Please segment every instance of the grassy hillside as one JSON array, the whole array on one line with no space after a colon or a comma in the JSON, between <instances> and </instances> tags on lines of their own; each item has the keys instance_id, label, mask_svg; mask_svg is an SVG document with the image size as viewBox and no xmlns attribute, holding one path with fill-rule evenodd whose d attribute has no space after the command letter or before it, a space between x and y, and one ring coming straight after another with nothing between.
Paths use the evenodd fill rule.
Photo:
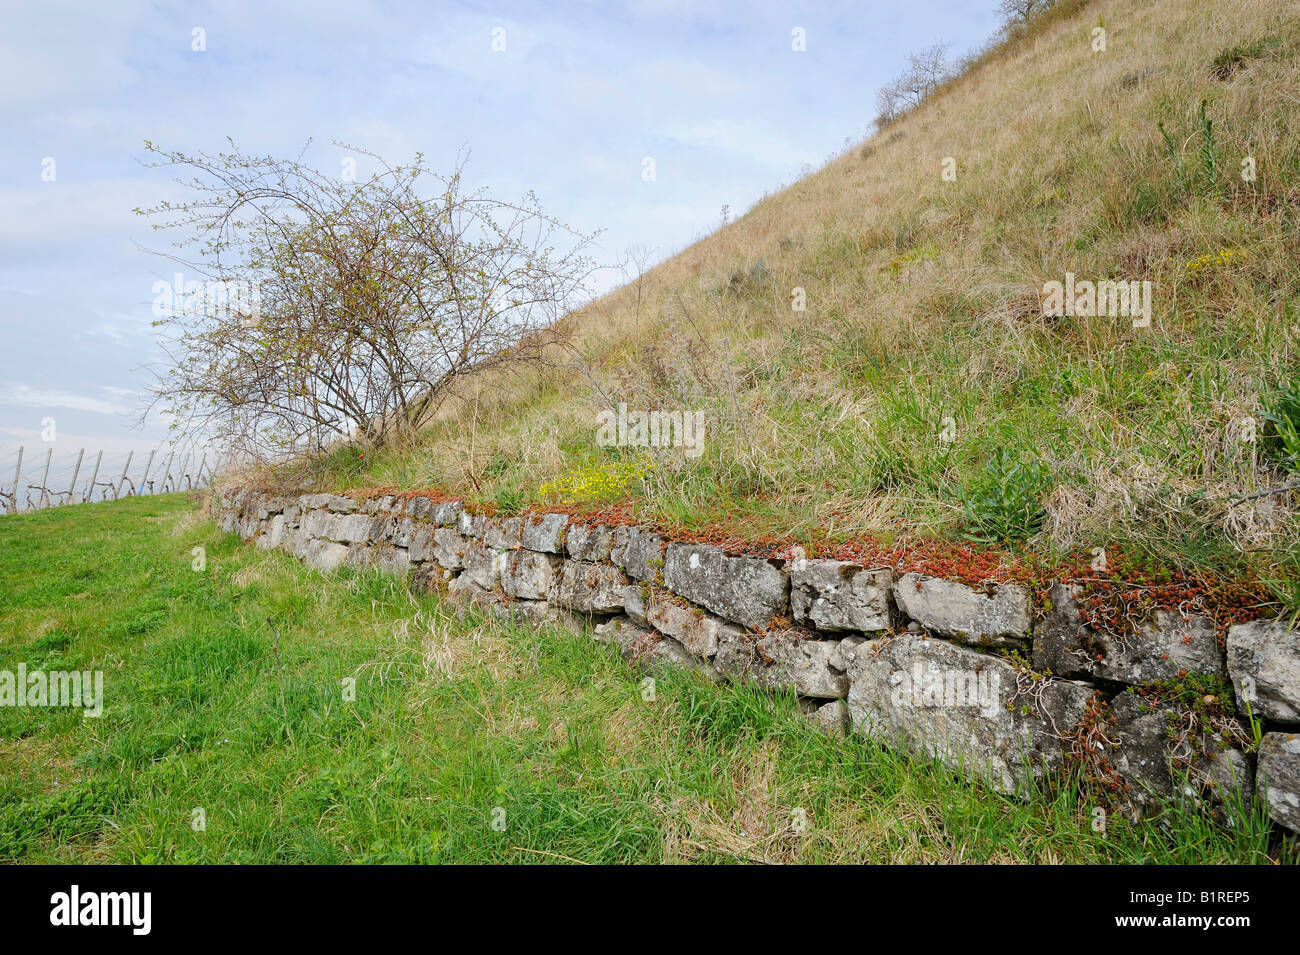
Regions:
<instances>
[{"instance_id":1,"label":"grassy hillside","mask_svg":"<svg viewBox=\"0 0 1300 955\"><path fill-rule=\"evenodd\" d=\"M585 635L506 629L486 619L456 617L434 597L413 597L397 577L315 574L284 553L261 551L221 533L180 495L49 510L0 520L0 670L104 670L104 715L87 719L76 709L0 707L0 862L484 862L867 861L882 862L1295 862L1295 845L1273 844L1261 812L1238 812L1229 830L1184 807L1136 828L1114 817L1105 836L1093 831L1093 810L1067 788L1026 805L862 741L822 736L799 714L796 701L675 672L660 672L650 700L641 674ZM207 814L203 832L192 827L195 808ZM355 679L355 700L344 700L345 679ZM202 570L195 567L195 547L205 548Z\"/></svg>"},{"instance_id":2,"label":"grassy hillside","mask_svg":"<svg viewBox=\"0 0 1300 955\"><path fill-rule=\"evenodd\" d=\"M1263 576L1283 599L1300 608L1294 573L1298 537L1294 493L1267 493L1291 479L1271 414L1287 406L1279 396L1297 373L1300 312L1300 7L1274 0L1101 0L1063 3L1023 35L997 48L917 110L715 233L570 318L553 366L506 380L482 381L412 445L369 456L341 449L316 474L323 486L439 487L509 511L531 505L620 508L683 530L724 523L735 536L823 543L863 538L972 538L1049 556L1114 547L1161 562ZM702 455L597 446L598 412L622 402L633 410L703 410L707 434ZM1044 316L1040 306L1045 281L1064 281L1067 272L1085 280L1148 280L1154 292L1150 327L1115 317ZM806 293L806 311L791 308L795 288ZM1097 26L1105 29L1106 51L1091 46ZM955 160L955 182L942 178L947 157ZM1257 177L1240 176L1249 156Z\"/></svg>"}]
</instances>

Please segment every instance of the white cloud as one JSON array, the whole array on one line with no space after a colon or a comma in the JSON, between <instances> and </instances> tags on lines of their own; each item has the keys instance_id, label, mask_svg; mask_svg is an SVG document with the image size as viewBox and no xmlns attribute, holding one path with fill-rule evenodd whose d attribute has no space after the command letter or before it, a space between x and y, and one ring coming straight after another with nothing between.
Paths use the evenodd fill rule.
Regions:
<instances>
[{"instance_id":1,"label":"white cloud","mask_svg":"<svg viewBox=\"0 0 1300 955\"><path fill-rule=\"evenodd\" d=\"M0 404L4 404L47 409L63 408L102 414L132 414L136 409L125 404L94 396L54 390L34 388L24 384L0 386ZM116 388L100 388L100 392L107 392L117 398L138 394L128 389Z\"/></svg>"}]
</instances>

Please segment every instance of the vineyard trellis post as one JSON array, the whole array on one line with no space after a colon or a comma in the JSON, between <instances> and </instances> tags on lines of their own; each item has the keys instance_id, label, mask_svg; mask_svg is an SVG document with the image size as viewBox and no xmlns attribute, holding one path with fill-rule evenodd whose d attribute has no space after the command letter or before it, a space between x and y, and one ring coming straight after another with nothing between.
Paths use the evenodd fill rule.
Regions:
<instances>
[{"instance_id":1,"label":"vineyard trellis post","mask_svg":"<svg viewBox=\"0 0 1300 955\"><path fill-rule=\"evenodd\" d=\"M128 453L122 476L114 490L114 500L121 498L121 490L124 485L128 484L128 473L131 462L133 458L134 451L133 450Z\"/></svg>"},{"instance_id":2,"label":"vineyard trellis post","mask_svg":"<svg viewBox=\"0 0 1300 955\"><path fill-rule=\"evenodd\" d=\"M103 453L102 448L98 454L91 481L83 498L82 503L88 502L93 494L93 492L97 479L98 472L102 461Z\"/></svg>"},{"instance_id":3,"label":"vineyard trellis post","mask_svg":"<svg viewBox=\"0 0 1300 955\"><path fill-rule=\"evenodd\" d=\"M44 501L48 503L49 497L47 488L49 471L52 458L53 447L51 446L47 451L47 456L42 480L39 487L40 493L38 497L38 501ZM29 488L34 488L35 486L29 484Z\"/></svg>"},{"instance_id":4,"label":"vineyard trellis post","mask_svg":"<svg viewBox=\"0 0 1300 955\"><path fill-rule=\"evenodd\" d=\"M18 453L12 493L10 497L14 512L18 507L17 498L24 448L20 446Z\"/></svg>"},{"instance_id":5,"label":"vineyard trellis post","mask_svg":"<svg viewBox=\"0 0 1300 955\"><path fill-rule=\"evenodd\" d=\"M159 459L159 447L149 451L139 478L133 477L131 470L135 463L135 449L127 452L121 474L114 481L110 472L102 483L98 478L104 467L104 449L96 451L88 483L81 485L81 476L86 464L87 448L79 448L74 455L69 451L67 463L56 466L53 461L54 447L48 447L39 480L30 468L25 476L23 469L24 461L30 463L25 446L19 446L12 481L0 477L0 513L17 513L21 511L92 502L97 488L101 490L101 501L118 500L124 497L195 490L216 481L215 465L209 465L207 450L196 456L195 448L184 452L177 470L177 447L170 448L160 481L153 466ZM62 489L55 489L51 484L58 484Z\"/></svg>"},{"instance_id":6,"label":"vineyard trellis post","mask_svg":"<svg viewBox=\"0 0 1300 955\"><path fill-rule=\"evenodd\" d=\"M79 474L84 455L85 448L79 450L77 461L75 466L67 495L67 503L74 503L75 490L77 478Z\"/></svg>"}]
</instances>

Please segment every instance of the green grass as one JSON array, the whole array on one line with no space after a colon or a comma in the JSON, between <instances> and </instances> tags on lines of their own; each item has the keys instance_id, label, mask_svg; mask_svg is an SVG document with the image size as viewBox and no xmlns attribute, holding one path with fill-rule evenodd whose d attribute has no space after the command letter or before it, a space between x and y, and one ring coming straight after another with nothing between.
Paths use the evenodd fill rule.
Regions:
<instances>
[{"instance_id":1,"label":"green grass","mask_svg":"<svg viewBox=\"0 0 1300 955\"><path fill-rule=\"evenodd\" d=\"M1113 817L1105 837L1092 831L1092 807L1065 788L1029 805L957 782L946 772L858 740L833 740L809 728L793 700L668 672L658 674L653 702L642 698L644 677L587 637L506 628L485 619L455 616L436 597L412 597L400 580L377 575L321 577L285 555L257 550L221 533L181 495L52 510L0 520L0 668L99 669L105 672L105 712L96 720L74 710L0 708L0 862L461 862L868 861L1263 862L1295 851L1274 844L1260 814L1241 813L1230 831L1187 809L1135 828ZM190 827L194 808L206 811L206 831ZM206 548L206 568L192 570L194 547ZM355 701L345 701L341 682L355 678ZM802 834L792 828L799 809L808 821ZM492 828L496 808L504 810L504 829Z\"/></svg>"}]
</instances>

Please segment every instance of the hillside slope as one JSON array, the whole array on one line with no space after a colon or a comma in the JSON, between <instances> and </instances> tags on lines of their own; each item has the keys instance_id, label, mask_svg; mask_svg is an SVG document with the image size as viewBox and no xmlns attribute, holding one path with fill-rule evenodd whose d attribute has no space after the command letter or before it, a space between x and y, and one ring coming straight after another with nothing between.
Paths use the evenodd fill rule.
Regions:
<instances>
[{"instance_id":1,"label":"hillside slope","mask_svg":"<svg viewBox=\"0 0 1300 955\"><path fill-rule=\"evenodd\" d=\"M634 517L690 530L725 525L728 535L820 545L854 539L966 538L1063 559L1101 547L1191 566L1259 573L1288 602L1297 536L1294 493L1268 493L1289 480L1266 414L1297 368L1300 259L1300 5L1271 1L1103 0L1062 4L1023 38L1005 43L915 111L724 228L567 319L568 348L555 351L555 364L509 380L482 381L412 446L362 459L342 450L328 460L321 487L439 488L508 510L531 506L622 509ZM600 412L621 404L630 410L703 412L702 454L600 446ZM1122 315L1044 315L1045 282L1150 281L1150 324ZM1105 29L1105 52L1092 48L1097 26Z\"/></svg>"}]
</instances>

